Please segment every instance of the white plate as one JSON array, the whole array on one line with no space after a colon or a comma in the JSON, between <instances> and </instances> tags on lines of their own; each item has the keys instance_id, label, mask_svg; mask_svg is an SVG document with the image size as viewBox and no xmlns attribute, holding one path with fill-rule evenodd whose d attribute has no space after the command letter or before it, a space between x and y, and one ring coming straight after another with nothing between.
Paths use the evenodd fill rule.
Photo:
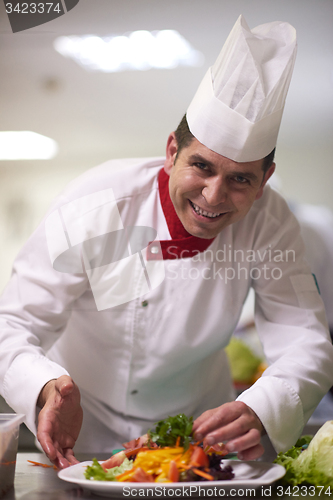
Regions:
<instances>
[{"instance_id":1,"label":"white plate","mask_svg":"<svg viewBox=\"0 0 333 500\"><path fill-rule=\"evenodd\" d=\"M231 465L236 476L231 480L175 483L137 483L89 480L85 479L84 474L86 467L92 464L92 461L83 462L59 471L58 475L62 480L74 483L91 491L101 496L116 497L149 496L169 497L174 496L187 496L196 497L204 495L203 490L213 490L207 493L208 496L216 495L221 496L232 489L239 490L239 494L243 495L250 496L250 492L243 491L248 488L254 490L262 486L267 486L285 475L285 469L280 465L262 462L251 461L223 460L223 465ZM172 489L177 491L167 493L166 489ZM232 492L232 496L238 495L236 492Z\"/></svg>"}]
</instances>

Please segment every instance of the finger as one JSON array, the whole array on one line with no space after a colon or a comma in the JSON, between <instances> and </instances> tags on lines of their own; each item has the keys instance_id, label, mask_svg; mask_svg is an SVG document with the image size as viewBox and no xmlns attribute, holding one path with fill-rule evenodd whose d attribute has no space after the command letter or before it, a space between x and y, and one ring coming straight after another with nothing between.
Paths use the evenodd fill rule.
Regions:
<instances>
[{"instance_id":1,"label":"finger","mask_svg":"<svg viewBox=\"0 0 333 500\"><path fill-rule=\"evenodd\" d=\"M49 443L46 443L41 440L39 440L40 443L44 452L48 458L54 464L57 457L57 451L53 445Z\"/></svg>"},{"instance_id":2,"label":"finger","mask_svg":"<svg viewBox=\"0 0 333 500\"><path fill-rule=\"evenodd\" d=\"M54 463L58 469L62 469L67 468L71 465L70 463L63 455L59 450L57 453L57 454L56 458L54 462Z\"/></svg>"},{"instance_id":3,"label":"finger","mask_svg":"<svg viewBox=\"0 0 333 500\"><path fill-rule=\"evenodd\" d=\"M71 465L76 465L74 464L80 463L76 458L72 449L70 448L68 448L64 450L64 456Z\"/></svg>"},{"instance_id":4,"label":"finger","mask_svg":"<svg viewBox=\"0 0 333 500\"><path fill-rule=\"evenodd\" d=\"M209 410L201 414L198 418L197 417L193 423L192 430L194 433L209 417L213 410Z\"/></svg>"},{"instance_id":5,"label":"finger","mask_svg":"<svg viewBox=\"0 0 333 500\"><path fill-rule=\"evenodd\" d=\"M226 409L224 407L220 407L220 408L207 411L200 416L194 423L193 427L193 431L196 438L200 440L208 433L218 427L222 425L223 418L225 418Z\"/></svg>"},{"instance_id":6,"label":"finger","mask_svg":"<svg viewBox=\"0 0 333 500\"><path fill-rule=\"evenodd\" d=\"M260 443L253 447L238 453L237 457L241 460L255 460L259 458L264 452L264 448Z\"/></svg>"},{"instance_id":7,"label":"finger","mask_svg":"<svg viewBox=\"0 0 333 500\"><path fill-rule=\"evenodd\" d=\"M204 442L208 445L212 445L224 441L229 441L244 435L250 431L250 429L257 430L260 437L260 431L255 427L251 416L247 415L242 415L227 425L221 427L210 433L205 436Z\"/></svg>"},{"instance_id":8,"label":"finger","mask_svg":"<svg viewBox=\"0 0 333 500\"><path fill-rule=\"evenodd\" d=\"M50 461L55 464L59 468L63 468L69 465L69 463L63 461L62 454L62 450L58 442L53 435L52 430L52 426L48 420L42 419L41 418L42 411L38 419L40 419L37 432L37 438L42 446L43 450Z\"/></svg>"},{"instance_id":9,"label":"finger","mask_svg":"<svg viewBox=\"0 0 333 500\"><path fill-rule=\"evenodd\" d=\"M251 428L248 432L235 439L230 440L226 445L227 450L231 452L237 451L238 452L252 448L260 443L261 435L258 429Z\"/></svg>"},{"instance_id":10,"label":"finger","mask_svg":"<svg viewBox=\"0 0 333 500\"><path fill-rule=\"evenodd\" d=\"M54 461L52 462L60 469L64 469L77 462L70 463L73 459L74 454L71 448L62 448L59 443L58 441L54 442L54 446L56 450L56 457Z\"/></svg>"},{"instance_id":11,"label":"finger","mask_svg":"<svg viewBox=\"0 0 333 500\"><path fill-rule=\"evenodd\" d=\"M201 440L205 436L213 434L217 430L222 428L237 419L241 414L244 409L242 407L243 404L239 402L234 402L232 403L227 403L218 408L209 411L204 413L198 420L200 419L199 423L196 421L196 425L194 429L195 439Z\"/></svg>"},{"instance_id":12,"label":"finger","mask_svg":"<svg viewBox=\"0 0 333 500\"><path fill-rule=\"evenodd\" d=\"M74 383L71 377L67 376L68 375L63 375L56 380L56 388L62 397L66 397L67 396L73 391L74 387Z\"/></svg>"},{"instance_id":13,"label":"finger","mask_svg":"<svg viewBox=\"0 0 333 500\"><path fill-rule=\"evenodd\" d=\"M198 430L202 428L207 429L213 426L216 422L229 421L229 415L236 411L238 413L239 411L238 406L238 402L234 402L230 403L226 403L214 409L208 410L201 415L195 420L193 424L193 428L194 432L198 432Z\"/></svg>"},{"instance_id":14,"label":"finger","mask_svg":"<svg viewBox=\"0 0 333 500\"><path fill-rule=\"evenodd\" d=\"M42 447L43 450L51 462L55 460L57 455L57 451L51 438L47 431L39 430L38 430L37 434L37 438Z\"/></svg>"}]
</instances>

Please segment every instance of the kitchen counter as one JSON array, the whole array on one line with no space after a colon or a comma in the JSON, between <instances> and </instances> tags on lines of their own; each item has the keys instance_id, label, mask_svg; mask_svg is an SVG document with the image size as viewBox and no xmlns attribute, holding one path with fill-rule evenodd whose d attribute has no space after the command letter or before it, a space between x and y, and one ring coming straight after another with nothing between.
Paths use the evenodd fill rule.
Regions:
<instances>
[{"instance_id":1,"label":"kitchen counter","mask_svg":"<svg viewBox=\"0 0 333 500\"><path fill-rule=\"evenodd\" d=\"M19 451L17 459L14 488L8 491L0 500L69 500L79 498L83 500L92 500L106 498L97 495L72 483L66 482L58 478L57 473L53 468L46 468L31 465L28 460L50 464L44 454L40 453L30 452L24 453ZM306 498L310 499L330 500L331 495L325 494L323 491L321 495L314 495L312 490L291 489L287 492L285 488L278 490L273 487L265 487L263 491L261 487L254 492L246 494L246 490L239 491L238 495L234 494L224 495L237 499L249 497L258 499L289 500L294 496L301 500ZM127 498L148 498L139 494L139 483L137 483L137 495L127 496ZM77 454L78 460L82 461L91 459L91 457ZM178 495L174 496L169 494L165 496L159 495L159 498L184 498ZM100 455L96 457L101 460L108 458L104 455ZM126 495L118 497L126 499ZM154 498L150 494L149 498ZM200 498L205 498L202 494ZM199 498L193 496L190 498Z\"/></svg>"},{"instance_id":2,"label":"kitchen counter","mask_svg":"<svg viewBox=\"0 0 333 500\"><path fill-rule=\"evenodd\" d=\"M79 498L83 500L87 499L91 500L96 498L100 500L104 497L97 496L75 485L64 481L58 478L57 471L52 468L45 468L38 466L34 466L27 461L29 460L49 464L51 464L43 453L27 452L19 452L17 458L14 487L1 497L1 500L69 500ZM82 456L77 456L78 460L88 460L92 457ZM99 459L105 459L108 457L100 455Z\"/></svg>"}]
</instances>

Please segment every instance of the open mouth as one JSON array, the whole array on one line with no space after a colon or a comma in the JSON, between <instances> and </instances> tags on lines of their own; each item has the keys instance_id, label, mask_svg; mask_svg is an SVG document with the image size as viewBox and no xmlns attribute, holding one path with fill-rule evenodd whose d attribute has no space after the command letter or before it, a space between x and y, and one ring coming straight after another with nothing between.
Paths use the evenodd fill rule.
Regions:
<instances>
[{"instance_id":1,"label":"open mouth","mask_svg":"<svg viewBox=\"0 0 333 500\"><path fill-rule=\"evenodd\" d=\"M209 219L214 219L220 217L222 214L223 216L225 212L218 213L210 212L206 211L202 209L191 201L189 199L189 202L195 212L199 215L205 217Z\"/></svg>"}]
</instances>

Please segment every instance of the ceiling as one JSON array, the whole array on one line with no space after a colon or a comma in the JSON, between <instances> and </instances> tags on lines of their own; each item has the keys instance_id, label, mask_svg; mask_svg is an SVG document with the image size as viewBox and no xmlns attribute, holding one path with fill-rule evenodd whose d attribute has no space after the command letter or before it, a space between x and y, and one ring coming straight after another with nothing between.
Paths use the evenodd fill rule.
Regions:
<instances>
[{"instance_id":1,"label":"ceiling","mask_svg":"<svg viewBox=\"0 0 333 500\"><path fill-rule=\"evenodd\" d=\"M4 3L0 2L0 130L31 130L55 139L59 145L59 156L48 162L40 160L39 168L63 170L70 168L84 170L112 157L163 155L167 136L177 126L206 70L215 60L229 32L239 15L243 14L250 27L274 20L288 21L295 26L298 34L298 56L282 124L279 142L282 158L306 158L311 164L320 151L325 153L323 162L330 161L329 170L320 170L320 175L330 175L332 185L333 79L333 0L80 0L77 6L65 15L41 26L13 34L5 12ZM64 58L53 49L53 41L57 36L77 34L117 35L139 29L155 30L176 29L206 58L201 68L180 67L172 70L156 69L141 72L105 73L86 71L72 60ZM24 168L23 163L29 166L31 162L1 162L0 173ZM298 184L299 170L291 174L282 168L283 181L289 176L293 183ZM311 151L301 156L294 149ZM308 187L310 192L314 181L312 177Z\"/></svg>"}]
</instances>

